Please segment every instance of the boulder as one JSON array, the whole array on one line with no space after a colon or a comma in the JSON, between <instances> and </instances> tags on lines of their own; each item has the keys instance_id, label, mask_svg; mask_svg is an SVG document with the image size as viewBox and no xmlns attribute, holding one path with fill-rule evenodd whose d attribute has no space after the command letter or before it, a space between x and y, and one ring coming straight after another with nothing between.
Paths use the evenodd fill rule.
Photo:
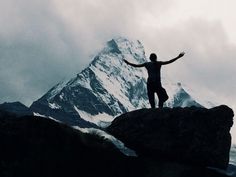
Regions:
<instances>
[{"instance_id":1,"label":"boulder","mask_svg":"<svg viewBox=\"0 0 236 177\"><path fill-rule=\"evenodd\" d=\"M32 116L16 117L0 110L0 177L7 177L63 177L67 176L72 177L96 177L101 176L106 177L110 176L117 177L122 177L127 175L133 177L137 177L137 174L135 170L130 170L132 165L136 166L132 159L130 159L119 151L113 144L102 137L95 135L83 133L73 128L46 118Z\"/></svg>"},{"instance_id":2,"label":"boulder","mask_svg":"<svg viewBox=\"0 0 236 177\"><path fill-rule=\"evenodd\" d=\"M149 149L149 153L142 153L141 148L134 148L139 153L139 157L126 156L119 151L111 142L95 133L93 134L83 133L67 125L46 118L31 116L16 117L16 116L0 110L0 177L16 177L20 176L29 177L62 177L66 176L75 177L96 177L100 176L107 177L122 177L126 176L133 177L205 177L227 177L226 173L212 169L184 163L179 163L177 159L171 161L164 160L156 156L150 156L152 153L157 156L157 153L153 153L155 150L150 149L150 138L153 137L153 133L147 134L146 139L143 139L142 134L139 134L141 139L145 140L143 148ZM130 130L128 133L133 136L138 133ZM234 165L229 169L234 170ZM154 131L152 128L150 132Z\"/></svg>"},{"instance_id":3,"label":"boulder","mask_svg":"<svg viewBox=\"0 0 236 177\"><path fill-rule=\"evenodd\" d=\"M154 160L169 161L194 165L194 166L219 168L222 169L226 169L228 165L231 142L230 128L233 126L233 111L228 107L224 105L209 109L196 107L182 108L144 109L142 109L126 113L116 118L107 129L108 132L126 144L126 146L136 151L139 157L147 157Z\"/></svg>"}]
</instances>

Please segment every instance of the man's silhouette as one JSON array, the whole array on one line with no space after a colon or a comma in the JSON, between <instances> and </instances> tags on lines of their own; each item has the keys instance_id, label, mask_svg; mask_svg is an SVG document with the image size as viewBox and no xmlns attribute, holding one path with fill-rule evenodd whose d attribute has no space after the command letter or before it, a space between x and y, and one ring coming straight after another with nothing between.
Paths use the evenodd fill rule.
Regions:
<instances>
[{"instance_id":1,"label":"man's silhouette","mask_svg":"<svg viewBox=\"0 0 236 177\"><path fill-rule=\"evenodd\" d=\"M155 53L150 54L150 58L151 62L147 62L142 64L135 64L131 63L124 59L124 62L134 67L144 67L146 68L148 73L147 88L148 96L151 107L151 108L155 108L155 102L154 95L156 92L159 100L159 108L161 108L163 107L163 103L169 98L167 94L165 89L162 87L161 80L161 71L160 73L161 67L162 65L166 65L171 63L184 56L184 54L186 53L182 52L177 57L172 59L168 61L157 61L157 57Z\"/></svg>"}]
</instances>

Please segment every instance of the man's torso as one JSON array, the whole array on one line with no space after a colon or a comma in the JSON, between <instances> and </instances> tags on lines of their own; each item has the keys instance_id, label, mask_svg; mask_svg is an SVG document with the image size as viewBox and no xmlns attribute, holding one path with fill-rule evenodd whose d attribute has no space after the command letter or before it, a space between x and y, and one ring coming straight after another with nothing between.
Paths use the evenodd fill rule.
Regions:
<instances>
[{"instance_id":1,"label":"man's torso","mask_svg":"<svg viewBox=\"0 0 236 177\"><path fill-rule=\"evenodd\" d=\"M161 84L161 71L160 73L161 67L161 62L147 62L145 65L146 70L147 68L148 76L148 82L153 82L159 84Z\"/></svg>"}]
</instances>

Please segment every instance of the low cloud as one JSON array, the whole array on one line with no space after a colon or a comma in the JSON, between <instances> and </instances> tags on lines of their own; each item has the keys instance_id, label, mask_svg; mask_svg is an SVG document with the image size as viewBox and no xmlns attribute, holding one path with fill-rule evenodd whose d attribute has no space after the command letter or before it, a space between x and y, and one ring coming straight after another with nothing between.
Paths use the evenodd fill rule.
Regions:
<instances>
[{"instance_id":1,"label":"low cloud","mask_svg":"<svg viewBox=\"0 0 236 177\"><path fill-rule=\"evenodd\" d=\"M0 23L1 27L0 34L0 80L1 90L0 92L1 102L19 100L29 105L34 100L38 98L55 84L64 78L76 72L76 64L80 70L80 62L86 56L78 44L74 36L57 13L57 12L53 5L50 1L30 1L22 0L20 3L13 0L0 2Z\"/></svg>"}]
</instances>

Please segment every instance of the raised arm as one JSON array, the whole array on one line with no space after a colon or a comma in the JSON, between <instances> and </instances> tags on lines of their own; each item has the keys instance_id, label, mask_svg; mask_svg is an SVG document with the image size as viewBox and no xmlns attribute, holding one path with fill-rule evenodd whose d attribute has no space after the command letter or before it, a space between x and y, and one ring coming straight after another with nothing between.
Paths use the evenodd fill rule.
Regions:
<instances>
[{"instance_id":1,"label":"raised arm","mask_svg":"<svg viewBox=\"0 0 236 177\"><path fill-rule=\"evenodd\" d=\"M166 65L172 63L185 55L184 51L183 53L182 51L178 56L168 61L162 61L161 63L162 65Z\"/></svg>"},{"instance_id":2,"label":"raised arm","mask_svg":"<svg viewBox=\"0 0 236 177\"><path fill-rule=\"evenodd\" d=\"M135 67L144 67L145 65L145 63L141 64L135 64L131 63L124 59L123 60L124 62L129 65Z\"/></svg>"}]
</instances>

